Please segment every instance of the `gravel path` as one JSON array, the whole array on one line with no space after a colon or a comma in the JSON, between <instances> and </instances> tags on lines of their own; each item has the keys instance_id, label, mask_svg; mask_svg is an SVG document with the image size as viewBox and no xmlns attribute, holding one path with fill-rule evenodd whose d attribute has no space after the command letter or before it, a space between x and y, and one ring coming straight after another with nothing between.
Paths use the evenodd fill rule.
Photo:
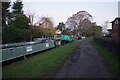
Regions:
<instances>
[{"instance_id":1,"label":"gravel path","mask_svg":"<svg viewBox=\"0 0 120 80\"><path fill-rule=\"evenodd\" d=\"M111 76L107 71L101 60L101 57L99 56L97 51L91 46L90 41L85 41L85 42L81 44L79 48L74 51L74 53L69 57L61 68L57 73L55 77L58 78L111 78Z\"/></svg>"}]
</instances>

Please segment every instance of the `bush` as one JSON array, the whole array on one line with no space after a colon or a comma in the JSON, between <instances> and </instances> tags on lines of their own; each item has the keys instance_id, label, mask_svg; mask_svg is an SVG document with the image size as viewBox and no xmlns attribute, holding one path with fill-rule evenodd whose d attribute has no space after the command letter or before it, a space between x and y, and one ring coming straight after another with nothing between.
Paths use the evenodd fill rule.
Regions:
<instances>
[{"instance_id":1,"label":"bush","mask_svg":"<svg viewBox=\"0 0 120 80\"><path fill-rule=\"evenodd\" d=\"M111 38L103 37L94 37L92 38L96 41L95 42L106 48L111 52L115 53L115 54L120 56L120 52L119 54L120 50L119 48L120 46L120 39Z\"/></svg>"},{"instance_id":2,"label":"bush","mask_svg":"<svg viewBox=\"0 0 120 80\"><path fill-rule=\"evenodd\" d=\"M21 29L14 27L6 27L8 28L4 29L2 36L2 43L11 43L18 42L27 41L28 40L30 35L30 31L26 29Z\"/></svg>"}]
</instances>

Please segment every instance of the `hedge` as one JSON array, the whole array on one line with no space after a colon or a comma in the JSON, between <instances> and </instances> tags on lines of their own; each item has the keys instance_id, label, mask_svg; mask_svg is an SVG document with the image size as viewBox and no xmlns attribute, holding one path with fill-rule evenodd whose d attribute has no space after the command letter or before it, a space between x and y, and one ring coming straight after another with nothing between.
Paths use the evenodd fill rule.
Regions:
<instances>
[{"instance_id":1,"label":"hedge","mask_svg":"<svg viewBox=\"0 0 120 80\"><path fill-rule=\"evenodd\" d=\"M115 54L120 56L120 39L111 38L103 37L94 37L92 38L96 41L95 42L106 48L111 52L115 53Z\"/></svg>"}]
</instances>

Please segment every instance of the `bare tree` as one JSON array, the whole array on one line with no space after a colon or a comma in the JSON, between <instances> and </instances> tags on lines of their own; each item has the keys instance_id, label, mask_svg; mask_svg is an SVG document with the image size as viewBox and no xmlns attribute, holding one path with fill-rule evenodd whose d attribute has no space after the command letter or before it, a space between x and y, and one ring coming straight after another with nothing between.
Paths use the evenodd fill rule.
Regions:
<instances>
[{"instance_id":1,"label":"bare tree","mask_svg":"<svg viewBox=\"0 0 120 80\"><path fill-rule=\"evenodd\" d=\"M75 31L76 29L77 33L78 34L83 33L80 31L85 31L85 33L87 32L83 29L86 29L87 31L88 27L92 27L90 26L91 24L92 18L92 14L91 16L88 12L84 11L80 11L78 12L75 14L74 14L70 17L69 17L65 23L66 27L69 28L70 28L70 29Z\"/></svg>"},{"instance_id":2,"label":"bare tree","mask_svg":"<svg viewBox=\"0 0 120 80\"><path fill-rule=\"evenodd\" d=\"M50 17L43 17L36 23L36 26L38 24L38 28L37 29L40 29L38 31L42 32L42 34L47 35L47 36L51 36L55 34L54 25L52 19ZM41 30L40 30L41 29Z\"/></svg>"},{"instance_id":3,"label":"bare tree","mask_svg":"<svg viewBox=\"0 0 120 80\"><path fill-rule=\"evenodd\" d=\"M31 33L30 40L31 42L33 38L33 31L34 27L33 26L34 24L33 23L35 15L35 12L30 12L26 14L29 18L30 22L30 29Z\"/></svg>"},{"instance_id":4,"label":"bare tree","mask_svg":"<svg viewBox=\"0 0 120 80\"><path fill-rule=\"evenodd\" d=\"M102 27L102 31L103 33L107 33L108 31L107 30L109 22L108 20L106 21L105 21L103 26Z\"/></svg>"}]
</instances>

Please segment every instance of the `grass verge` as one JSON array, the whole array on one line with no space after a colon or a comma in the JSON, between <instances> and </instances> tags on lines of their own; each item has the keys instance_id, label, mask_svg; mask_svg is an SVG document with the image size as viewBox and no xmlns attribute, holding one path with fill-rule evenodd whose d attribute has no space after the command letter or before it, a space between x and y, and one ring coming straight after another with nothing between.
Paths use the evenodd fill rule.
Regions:
<instances>
[{"instance_id":1,"label":"grass verge","mask_svg":"<svg viewBox=\"0 0 120 80\"><path fill-rule=\"evenodd\" d=\"M99 54L102 58L103 62L107 68L110 73L115 77L119 77L120 76L119 73L120 75L119 64L120 66L119 61L119 57L114 55L115 54L110 52L105 48L104 48L96 43L93 39L92 42L91 42L93 46L94 48L95 46L95 48L99 53Z\"/></svg>"},{"instance_id":2,"label":"grass verge","mask_svg":"<svg viewBox=\"0 0 120 80\"><path fill-rule=\"evenodd\" d=\"M54 77L54 76L56 72L62 65L67 58L78 45L80 45L81 41L76 41L72 42L61 47L53 49L49 51L44 52L34 56L26 59L26 60L19 61L17 62L3 67L3 75L2 73L3 78L49 78Z\"/></svg>"}]
</instances>

